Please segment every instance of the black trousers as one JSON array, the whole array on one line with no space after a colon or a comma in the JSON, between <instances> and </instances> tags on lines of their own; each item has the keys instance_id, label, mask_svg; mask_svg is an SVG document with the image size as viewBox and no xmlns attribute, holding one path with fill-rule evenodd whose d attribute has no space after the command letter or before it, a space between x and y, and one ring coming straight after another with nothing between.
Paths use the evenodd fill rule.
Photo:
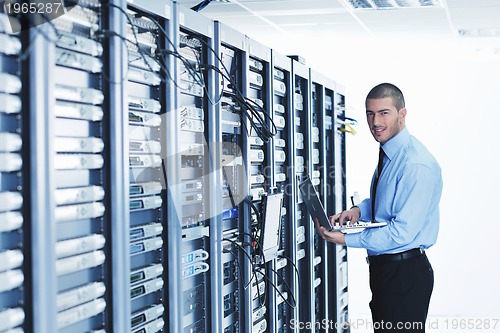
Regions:
<instances>
[{"instance_id":1,"label":"black trousers","mask_svg":"<svg viewBox=\"0 0 500 333\"><path fill-rule=\"evenodd\" d=\"M427 316L430 298L432 293L434 282L433 270L425 253L417 257L405 260L393 262L371 263L369 268L370 274L370 286L372 293L372 298L370 305L372 316L374 333L393 332L410 333L425 332L425 323Z\"/></svg>"}]
</instances>

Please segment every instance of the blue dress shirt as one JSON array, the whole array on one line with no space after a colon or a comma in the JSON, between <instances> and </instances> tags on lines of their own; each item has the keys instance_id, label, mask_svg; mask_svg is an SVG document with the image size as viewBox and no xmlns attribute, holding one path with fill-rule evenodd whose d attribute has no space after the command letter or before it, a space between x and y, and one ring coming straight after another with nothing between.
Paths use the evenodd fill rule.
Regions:
<instances>
[{"instance_id":1,"label":"blue dress shirt","mask_svg":"<svg viewBox=\"0 0 500 333\"><path fill-rule=\"evenodd\" d=\"M380 228L366 229L358 233L345 235L346 246L360 248L366 248L369 256L396 253L416 248L427 249L436 242L439 226L439 205L442 189L442 179L440 167L435 159L422 143L412 136L406 127L399 133L381 146L385 154L383 167L376 190L375 221L387 221L388 225ZM371 217L371 198L367 198L356 206L360 207L361 214L360 219L369 221Z\"/></svg>"}]
</instances>

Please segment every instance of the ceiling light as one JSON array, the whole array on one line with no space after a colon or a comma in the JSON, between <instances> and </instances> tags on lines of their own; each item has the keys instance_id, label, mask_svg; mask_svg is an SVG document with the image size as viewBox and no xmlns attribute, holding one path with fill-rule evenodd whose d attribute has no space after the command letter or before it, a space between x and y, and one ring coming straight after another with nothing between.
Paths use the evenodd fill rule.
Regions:
<instances>
[{"instance_id":1,"label":"ceiling light","mask_svg":"<svg viewBox=\"0 0 500 333\"><path fill-rule=\"evenodd\" d=\"M459 29L458 32L459 37L500 37L500 28L477 28L473 29Z\"/></svg>"},{"instance_id":2,"label":"ceiling light","mask_svg":"<svg viewBox=\"0 0 500 333\"><path fill-rule=\"evenodd\" d=\"M441 0L344 0L351 8L356 9L373 9L377 10L392 9L421 8L442 8Z\"/></svg>"}]
</instances>

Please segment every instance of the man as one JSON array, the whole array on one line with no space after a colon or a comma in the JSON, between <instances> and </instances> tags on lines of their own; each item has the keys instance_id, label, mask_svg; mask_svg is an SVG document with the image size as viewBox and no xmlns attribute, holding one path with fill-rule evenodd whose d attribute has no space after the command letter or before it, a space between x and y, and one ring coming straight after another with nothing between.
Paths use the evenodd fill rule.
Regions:
<instances>
[{"instance_id":1,"label":"man","mask_svg":"<svg viewBox=\"0 0 500 333\"><path fill-rule=\"evenodd\" d=\"M376 141L380 143L379 165L373 177L371 196L356 206L330 217L330 223L356 223L359 219L377 221L387 221L388 225L380 228L366 229L360 233L344 234L338 231L328 231L316 222L318 232L324 240L350 247L367 248L372 298L370 305L375 332L425 332L425 322L434 281L432 268L424 251L436 242L439 225L439 204L442 188L441 170L437 162L421 142L413 137L405 126L406 109L403 94L395 85L383 83L371 89L366 99L366 115L369 128Z\"/></svg>"}]
</instances>

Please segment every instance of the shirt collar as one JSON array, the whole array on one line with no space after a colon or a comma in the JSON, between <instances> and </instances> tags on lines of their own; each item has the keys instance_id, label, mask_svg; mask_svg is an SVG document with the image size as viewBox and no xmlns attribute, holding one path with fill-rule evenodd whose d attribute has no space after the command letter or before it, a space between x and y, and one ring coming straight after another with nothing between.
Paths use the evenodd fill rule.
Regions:
<instances>
[{"instance_id":1,"label":"shirt collar","mask_svg":"<svg viewBox=\"0 0 500 333\"><path fill-rule=\"evenodd\" d=\"M406 126L401 130L402 131L388 141L383 145L381 146L386 156L391 160L393 159L393 158L399 150L407 141L411 136Z\"/></svg>"}]
</instances>

